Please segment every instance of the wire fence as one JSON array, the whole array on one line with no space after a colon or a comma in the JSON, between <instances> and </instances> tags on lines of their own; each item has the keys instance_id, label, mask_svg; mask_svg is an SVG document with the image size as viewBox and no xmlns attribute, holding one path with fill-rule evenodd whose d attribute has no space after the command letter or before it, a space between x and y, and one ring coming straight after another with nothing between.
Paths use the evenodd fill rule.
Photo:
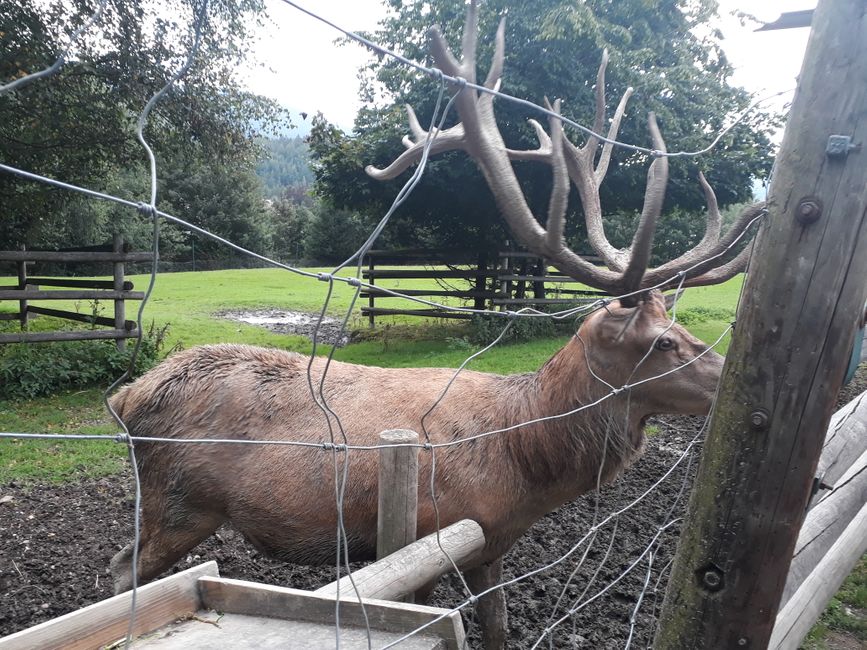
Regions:
<instances>
[{"instance_id":1,"label":"wire fence","mask_svg":"<svg viewBox=\"0 0 867 650\"><path fill-rule=\"evenodd\" d=\"M2 172L132 208L153 225L149 286L138 313L138 333L159 270L159 227L163 219L219 243L253 263L276 267L328 286L313 337L313 350L303 369L308 398L319 412L321 424L305 439L251 439L215 425L206 436L189 438L136 434L112 406L110 397L131 375L138 344L129 370L105 391L104 400L120 431L106 435L0 432L0 439L74 440L80 443L113 441L126 446L135 484L134 537L131 547L132 601L126 645L131 644L135 622L139 557L141 542L142 484L137 453L142 446L165 445L166 449L202 446L291 448L329 455L337 517L333 540L337 575L349 574L355 535L345 519L347 491L351 483L350 457L379 450L382 445L365 443L346 422L357 420L336 403L329 379L333 374L335 345L320 358L319 328L328 311L335 283L344 283L355 290L340 327L345 332L361 290L374 286L361 280L362 260L426 170L429 153L459 94L470 90L497 95L503 101L516 102L555 117L598 140L654 157L698 156L709 150L760 101L753 104L701 150L667 153L606 138L569 119L531 103L412 62L330 22L288 0L284 3L337 29L346 36L439 80L438 96L419 164L361 248L330 272L312 272L262 256L158 208L157 161L143 134L149 114L167 91L184 76L197 55L202 28L208 18L208 0L203 0L196 8L190 29L194 40L185 62L141 110L135 135L149 157L150 191L145 201L135 202L0 163ZM550 313L528 308L512 311L493 311L444 304L376 286L380 292L444 310L501 317L504 328L494 341L469 357L455 371L439 375L434 401L418 416L424 441L416 445L427 458L430 506L435 514L437 534L449 505L436 495L443 490L437 456L455 449L470 449L477 443L489 444L517 431L521 436L540 437L551 427L574 425L577 416L603 412L593 420L602 430L597 467L590 486L596 493L591 525L561 557L473 593L456 563L452 563L465 596L437 619L468 608L486 596L516 585L563 564L573 567L532 647L554 647L554 634L580 612L613 591L627 576L642 575L629 620L628 648L635 644L637 614L652 594L654 614L657 607L657 590L669 567L656 565L660 548L679 521L676 513L686 490L688 472L684 472L675 499L632 561L614 578L601 585L596 581L616 541L621 518L647 499L683 465L691 465L703 430L693 436L660 478L624 506L603 515L601 488L609 479L610 466L625 458L623 432L628 426L633 391L700 363L733 327L687 361L668 370L639 377L652 353L677 325L676 306L666 326L658 330L623 384L611 385L587 362L587 373L601 388L594 397L569 408L447 439L436 419L447 399L459 399L455 392L468 364L497 345L517 318L577 319L609 308L618 300L646 292L648 288ZM576 598L569 594L606 529L609 540L595 571ZM64 63L65 51L51 67L0 87L1 94L54 74ZM703 260L655 286L681 288L692 272L708 262ZM102 1L92 16L71 38L69 48L81 34L98 23L107 0ZM335 645L341 645L341 603L339 581L335 610ZM765 214L761 211L735 241L716 257L726 255ZM392 647L430 627L430 623L383 647ZM364 395L370 409L387 395ZM586 352L588 343L576 336L576 344ZM372 648L371 629L367 622L367 644ZM457 91L449 95L448 83L457 84ZM354 275L339 275L346 268L354 268ZM641 641L649 645L652 631ZM412 370L403 376L410 381ZM357 598L363 612L364 600Z\"/></svg>"}]
</instances>

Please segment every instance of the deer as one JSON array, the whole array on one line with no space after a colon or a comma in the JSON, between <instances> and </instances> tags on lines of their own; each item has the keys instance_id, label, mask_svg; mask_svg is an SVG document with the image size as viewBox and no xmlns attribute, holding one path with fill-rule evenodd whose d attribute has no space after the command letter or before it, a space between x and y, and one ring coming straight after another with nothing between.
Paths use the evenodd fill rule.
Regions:
<instances>
[{"instance_id":1,"label":"deer","mask_svg":"<svg viewBox=\"0 0 867 650\"><path fill-rule=\"evenodd\" d=\"M536 120L531 122L540 140L538 150L518 151L507 149L496 125L491 95L463 86L455 101L460 123L435 134L430 153L462 149L478 164L512 233L527 247L570 276L621 298L605 302L585 318L571 339L536 372L508 375L444 368L384 368L331 361L287 351L230 344L207 345L177 353L114 395L110 404L136 439L142 499L138 566L132 567L132 542L110 561L116 594L160 575L224 523L229 523L262 552L298 564L323 564L334 560L338 514L332 455L321 450L330 439L328 419L309 388L321 384L321 401L339 417L346 445L373 446L387 428L424 431L430 444L457 443L437 448L434 477L430 453L420 453L417 532L420 537L464 518L478 522L486 535L484 548L460 567L473 594L501 583L503 556L534 522L561 505L614 480L643 453L647 418L657 414L706 415L712 404L724 359L666 314L671 302L658 290L667 284L687 287L718 283L744 270L744 252L727 261L723 254L761 212L761 205L749 206L724 236L715 194L703 176L698 176L708 204L705 236L692 250L653 269L646 268L667 182L667 158L657 155L649 168L643 211L630 248L619 251L605 237L598 191L607 169L612 147L592 134L580 148L563 135L559 101L553 102L548 134ZM343 462L349 464L342 509L348 555L353 561L374 559L377 533L377 454L347 451ZM479 12L474 1L468 9L460 61L452 54L437 27L429 31L435 65L446 74L475 83L475 47ZM545 228L528 207L511 163L531 160L550 166L554 181ZM563 235L570 182L578 188L591 244L606 266L596 266L567 247ZM486 648L502 648L506 640L506 600L502 590L492 590L475 604ZM406 150L385 169L367 168L374 179L393 178L419 161L428 135L407 106L412 138L405 138ZM504 58L504 25L501 20L496 36L494 59L483 87L499 88ZM604 53L597 77L594 133L600 133L605 121L605 71L608 56ZM146 440L167 437L180 440L213 439L309 443L304 447L285 444L173 444ZM611 121L607 139L614 140L631 91L627 89ZM652 114L648 121L655 151L665 152L665 144Z\"/></svg>"}]
</instances>

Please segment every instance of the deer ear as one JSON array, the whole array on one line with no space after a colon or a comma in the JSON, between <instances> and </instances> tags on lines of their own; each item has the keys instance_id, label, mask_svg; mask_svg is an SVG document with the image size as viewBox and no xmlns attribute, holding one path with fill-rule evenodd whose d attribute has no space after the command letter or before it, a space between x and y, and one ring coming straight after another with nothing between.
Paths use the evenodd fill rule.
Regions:
<instances>
[{"instance_id":1,"label":"deer ear","mask_svg":"<svg viewBox=\"0 0 867 650\"><path fill-rule=\"evenodd\" d=\"M668 294L664 296L664 300L666 311L670 311L682 295L684 290L682 289L672 294Z\"/></svg>"}]
</instances>

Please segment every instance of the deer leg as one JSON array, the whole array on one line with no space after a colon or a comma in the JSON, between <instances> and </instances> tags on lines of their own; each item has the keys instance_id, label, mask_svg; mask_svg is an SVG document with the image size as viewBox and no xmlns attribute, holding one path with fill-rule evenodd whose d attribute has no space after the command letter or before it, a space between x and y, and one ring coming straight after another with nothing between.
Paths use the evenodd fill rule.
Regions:
<instances>
[{"instance_id":1,"label":"deer leg","mask_svg":"<svg viewBox=\"0 0 867 650\"><path fill-rule=\"evenodd\" d=\"M178 511L174 508L174 516L168 513L158 516L156 521L146 516L148 509L143 507L143 512L138 559L138 584L144 584L167 570L188 551L212 534L223 523L224 517L211 513L188 513L184 516L178 517ZM133 582L132 565L133 543L130 543L112 558L110 565L115 594L130 590Z\"/></svg>"},{"instance_id":2,"label":"deer leg","mask_svg":"<svg viewBox=\"0 0 867 650\"><path fill-rule=\"evenodd\" d=\"M476 606L476 611L482 633L483 647L487 650L498 650L505 647L507 627L507 615L505 595L503 589L498 589L478 599ZM473 593L477 594L499 584L502 580L502 556L492 562L467 571L465 575L468 585Z\"/></svg>"}]
</instances>

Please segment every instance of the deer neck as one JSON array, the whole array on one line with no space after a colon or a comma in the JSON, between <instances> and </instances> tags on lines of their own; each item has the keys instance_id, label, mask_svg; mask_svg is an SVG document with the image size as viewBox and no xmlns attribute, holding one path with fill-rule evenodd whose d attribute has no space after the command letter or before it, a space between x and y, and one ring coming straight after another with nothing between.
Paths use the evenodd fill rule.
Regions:
<instances>
[{"instance_id":1,"label":"deer neck","mask_svg":"<svg viewBox=\"0 0 867 650\"><path fill-rule=\"evenodd\" d=\"M594 406L588 406L609 394L612 390L589 371L583 344L574 337L536 373L503 378L508 390L502 391L501 410L513 424L568 414L526 426L505 434L504 443L515 466L515 472L530 495L539 500L539 508L545 512L597 486L609 482L640 453L644 440L644 421L647 415L639 404L624 394L609 398Z\"/></svg>"}]
</instances>

